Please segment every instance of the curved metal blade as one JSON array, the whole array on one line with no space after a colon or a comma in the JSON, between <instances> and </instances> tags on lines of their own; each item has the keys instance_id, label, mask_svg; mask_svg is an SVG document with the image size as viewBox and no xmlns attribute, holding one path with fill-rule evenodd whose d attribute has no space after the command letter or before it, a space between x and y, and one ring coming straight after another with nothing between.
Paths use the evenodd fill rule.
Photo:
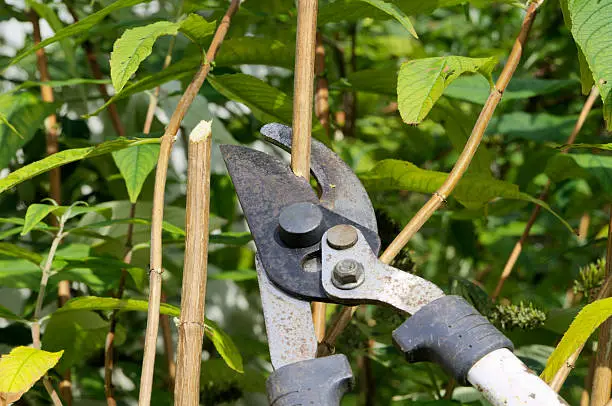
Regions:
<instances>
[{"instance_id":1,"label":"curved metal blade","mask_svg":"<svg viewBox=\"0 0 612 406\"><path fill-rule=\"evenodd\" d=\"M279 289L269 280L258 256L256 256L256 267L268 341L272 365L276 369L288 364L315 358L317 349L317 342L315 334L310 303L295 298L285 293Z\"/></svg>"},{"instance_id":2,"label":"curved metal blade","mask_svg":"<svg viewBox=\"0 0 612 406\"><path fill-rule=\"evenodd\" d=\"M320 199L321 204L331 210L377 233L377 224L373 208L368 195L360 181L350 167L336 154L319 141L312 139L311 144L311 170L320 185L322 192ZM292 131L291 127L277 123L271 123L262 127L260 131L270 142L288 151L291 149Z\"/></svg>"},{"instance_id":3,"label":"curved metal blade","mask_svg":"<svg viewBox=\"0 0 612 406\"><path fill-rule=\"evenodd\" d=\"M258 255L271 281L289 294L312 301L330 301L321 284L321 271L305 272L301 266L306 259L317 255L320 243L308 248L290 248L283 244L278 235L278 219L282 209L294 203L305 202L319 204L319 200L310 185L305 179L295 176L288 165L279 159L267 154L245 147L229 145L221 145L221 151L258 250ZM380 244L377 234L370 229L320 205L323 216L324 225L326 229L338 224L350 224L362 231L372 250L378 251Z\"/></svg>"}]
</instances>

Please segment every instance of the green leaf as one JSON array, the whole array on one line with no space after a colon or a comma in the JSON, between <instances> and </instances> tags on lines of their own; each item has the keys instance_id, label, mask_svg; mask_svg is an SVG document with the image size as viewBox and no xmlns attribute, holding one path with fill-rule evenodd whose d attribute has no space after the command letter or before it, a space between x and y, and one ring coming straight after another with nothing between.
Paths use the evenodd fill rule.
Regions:
<instances>
[{"instance_id":1,"label":"green leaf","mask_svg":"<svg viewBox=\"0 0 612 406\"><path fill-rule=\"evenodd\" d=\"M480 73L491 81L491 72L497 62L495 58L472 58L456 56L446 56L413 60L403 64L400 69L397 88L398 98L398 107L403 120L409 124L418 124L424 119L449 84L463 73Z\"/></svg>"},{"instance_id":2,"label":"green leaf","mask_svg":"<svg viewBox=\"0 0 612 406\"><path fill-rule=\"evenodd\" d=\"M115 225L124 224L134 224L151 226L151 220L144 218L120 218L116 219L93 223L88 224L70 229L69 231L72 232L82 230L92 229L96 229ZM179 227L167 222L168 221L162 221L162 229L167 232L181 236L185 236L185 231ZM240 232L235 234L241 234Z\"/></svg>"},{"instance_id":3,"label":"green leaf","mask_svg":"<svg viewBox=\"0 0 612 406\"><path fill-rule=\"evenodd\" d=\"M9 398L14 402L18 400L22 394L26 392L49 370L54 367L62 356L63 351L53 353L29 347L20 346L12 349L10 353L3 355L0 359L0 392L0 398Z\"/></svg>"},{"instance_id":4,"label":"green leaf","mask_svg":"<svg viewBox=\"0 0 612 406\"><path fill-rule=\"evenodd\" d=\"M11 173L5 178L0 180L0 193L24 181L48 171L54 168L82 159L94 157L133 146L148 144L160 143L159 139L134 139L121 138L110 141L108 141L92 147L64 150L35 162L27 165Z\"/></svg>"},{"instance_id":5,"label":"green leaf","mask_svg":"<svg viewBox=\"0 0 612 406\"><path fill-rule=\"evenodd\" d=\"M31 231L34 227L50 214L57 210L60 207L56 205L40 204L31 204L28 208L25 216L25 220L21 234L24 235Z\"/></svg>"},{"instance_id":6,"label":"green leaf","mask_svg":"<svg viewBox=\"0 0 612 406\"><path fill-rule=\"evenodd\" d=\"M249 75L239 73L216 76L209 75L208 80L213 87L221 94L229 99L245 104L252 112L257 119L262 122L277 122L289 124L292 120L293 112L292 100L289 96L272 86L261 80Z\"/></svg>"},{"instance_id":7,"label":"green leaf","mask_svg":"<svg viewBox=\"0 0 612 406\"><path fill-rule=\"evenodd\" d=\"M224 271L220 273L213 274L209 276L211 279L220 280L231 280L236 282L250 280L257 280L257 275L256 271L247 269L242 270L228 271Z\"/></svg>"},{"instance_id":8,"label":"green leaf","mask_svg":"<svg viewBox=\"0 0 612 406\"><path fill-rule=\"evenodd\" d=\"M252 235L248 232L224 232L226 233L212 234L210 236L210 243L224 244L227 245L241 246L246 244L252 240Z\"/></svg>"},{"instance_id":9,"label":"green leaf","mask_svg":"<svg viewBox=\"0 0 612 406\"><path fill-rule=\"evenodd\" d=\"M610 24L610 7L612 7L612 0L563 0L561 4L565 3L561 8L568 10L566 20L576 43L581 51L593 77L595 84L598 88L604 104L603 114L606 121L608 130L612 130L612 24ZM581 69L581 76L584 76L583 69Z\"/></svg>"},{"instance_id":10,"label":"green leaf","mask_svg":"<svg viewBox=\"0 0 612 406\"><path fill-rule=\"evenodd\" d=\"M143 185L151 171L156 167L160 147L157 145L141 145L135 147L113 152L112 156L125 182L130 200L132 203L136 202L141 191Z\"/></svg>"},{"instance_id":11,"label":"green leaf","mask_svg":"<svg viewBox=\"0 0 612 406\"><path fill-rule=\"evenodd\" d=\"M216 22L217 21L209 22L201 16L197 14L189 14L185 20L180 23L180 31L192 41L202 47L206 47L208 44L206 40L215 32Z\"/></svg>"},{"instance_id":12,"label":"green leaf","mask_svg":"<svg viewBox=\"0 0 612 406\"><path fill-rule=\"evenodd\" d=\"M24 320L19 316L18 316L11 311L7 308L3 306L0 305L0 318L2 318L8 320L15 320L19 321Z\"/></svg>"},{"instance_id":13,"label":"green leaf","mask_svg":"<svg viewBox=\"0 0 612 406\"><path fill-rule=\"evenodd\" d=\"M351 86L357 90L362 91L393 96L397 96L398 71L395 69L380 69L376 68L347 73L347 79Z\"/></svg>"},{"instance_id":14,"label":"green leaf","mask_svg":"<svg viewBox=\"0 0 612 406\"><path fill-rule=\"evenodd\" d=\"M52 351L63 350L63 356L56 368L61 373L73 365L84 361L96 352L104 348L106 338L109 328L109 322L93 311L82 310L68 313L54 312L46 326L42 341L43 348ZM121 345L125 340L125 329L118 325L115 334L115 346Z\"/></svg>"},{"instance_id":15,"label":"green leaf","mask_svg":"<svg viewBox=\"0 0 612 406\"><path fill-rule=\"evenodd\" d=\"M62 308L56 311L56 313L62 313L71 312L77 310L110 310L135 311L148 312L148 302L143 300L127 299L118 299L87 296L72 299L65 304ZM233 369L239 372L243 372L242 357L230 337L226 334L211 320L205 319L205 333L213 343L227 364ZM175 317L180 317L180 308L162 302L159 313Z\"/></svg>"},{"instance_id":16,"label":"green leaf","mask_svg":"<svg viewBox=\"0 0 612 406\"><path fill-rule=\"evenodd\" d=\"M371 5L382 11L397 20L414 38L419 38L410 20L406 14L395 4L386 2L382 0L360 0Z\"/></svg>"},{"instance_id":17,"label":"green leaf","mask_svg":"<svg viewBox=\"0 0 612 406\"><path fill-rule=\"evenodd\" d=\"M5 242L0 242L0 255L11 257L24 259L29 261L37 266L40 264L43 259L43 256L39 254L26 249L14 244L9 243Z\"/></svg>"},{"instance_id":18,"label":"green leaf","mask_svg":"<svg viewBox=\"0 0 612 406\"><path fill-rule=\"evenodd\" d=\"M74 24L61 29L56 32L55 35L42 41L38 44L29 47L12 59L7 67L15 64L34 52L60 40L86 33L92 28L102 21L107 15L114 11L124 8L133 6L137 4L150 1L151 0L117 0L101 10L87 16ZM7 68L5 67L3 71Z\"/></svg>"},{"instance_id":19,"label":"green leaf","mask_svg":"<svg viewBox=\"0 0 612 406\"><path fill-rule=\"evenodd\" d=\"M422 193L435 193L447 178L448 173L422 169L411 163L406 161L388 159L378 162L373 169L359 176L366 188L370 191L405 190ZM520 192L518 186L510 183L479 174L466 173L461 179L452 194L460 203L471 209L475 209L481 207L488 202L497 197L527 201L538 204L550 212L556 217L573 233L574 231L569 224L550 208L548 204L525 193Z\"/></svg>"},{"instance_id":20,"label":"green leaf","mask_svg":"<svg viewBox=\"0 0 612 406\"><path fill-rule=\"evenodd\" d=\"M279 41L252 37L244 37L240 38L229 39L224 42L215 60L215 67L249 64L259 64L283 67L289 69L293 69L295 55L293 47L285 45ZM104 105L92 112L85 116L90 118L105 109L108 105L137 93L153 88L173 80L182 80L193 77L201 63L201 55L189 55L157 73L145 76L131 84L126 85L122 91L112 96Z\"/></svg>"},{"instance_id":21,"label":"green leaf","mask_svg":"<svg viewBox=\"0 0 612 406\"><path fill-rule=\"evenodd\" d=\"M599 300L585 306L578 314L551 355L541 376L546 382L550 382L559 369L576 350L583 345L599 325L608 319L612 314L612 298L608 298Z\"/></svg>"},{"instance_id":22,"label":"green leaf","mask_svg":"<svg viewBox=\"0 0 612 406\"><path fill-rule=\"evenodd\" d=\"M585 178L592 177L597 180L602 189L608 196L612 196L612 156L608 156L591 154L558 154L549 159L546 167L545 172L551 179L556 182L577 177Z\"/></svg>"},{"instance_id":23,"label":"green leaf","mask_svg":"<svg viewBox=\"0 0 612 406\"><path fill-rule=\"evenodd\" d=\"M556 93L562 90L573 88L579 84L576 80L560 80L546 79L524 78L512 78L504 92L502 102L506 102L514 100L523 100L531 97ZM486 101L490 92L490 83L482 77L478 75L473 75L469 76L463 76L457 79L448 86L444 92L444 96L483 105Z\"/></svg>"},{"instance_id":24,"label":"green leaf","mask_svg":"<svg viewBox=\"0 0 612 406\"><path fill-rule=\"evenodd\" d=\"M23 93L15 96L11 95L7 95L0 97L0 123L5 123L0 125L0 168L5 168L14 157L17 151L32 139L38 129L42 127L45 118L55 110L57 106L54 104L40 102L37 97L29 93Z\"/></svg>"},{"instance_id":25,"label":"green leaf","mask_svg":"<svg viewBox=\"0 0 612 406\"><path fill-rule=\"evenodd\" d=\"M142 268L132 265L111 257L95 257L73 258L66 258L57 254L56 259L65 263L60 272L65 273L72 270L72 274L86 271L100 278L104 278L111 281L113 277L117 280L117 278L124 269L130 275L138 291L144 290L147 272Z\"/></svg>"},{"instance_id":26,"label":"green leaf","mask_svg":"<svg viewBox=\"0 0 612 406\"><path fill-rule=\"evenodd\" d=\"M137 70L141 62L151 54L153 46L158 37L165 35L176 35L180 26L180 23L165 21L161 21L149 25L126 30L114 44L110 59L111 75L112 82L116 92L120 92L130 78Z\"/></svg>"}]
</instances>

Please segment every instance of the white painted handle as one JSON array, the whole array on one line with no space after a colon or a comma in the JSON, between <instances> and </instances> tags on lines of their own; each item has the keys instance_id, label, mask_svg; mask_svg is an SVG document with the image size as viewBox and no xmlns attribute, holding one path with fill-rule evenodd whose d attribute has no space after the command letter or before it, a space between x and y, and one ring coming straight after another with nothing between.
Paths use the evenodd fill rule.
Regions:
<instances>
[{"instance_id":1,"label":"white painted handle","mask_svg":"<svg viewBox=\"0 0 612 406\"><path fill-rule=\"evenodd\" d=\"M485 398L495 406L567 406L566 402L550 387L536 375L508 349L499 349L488 354L474 364L468 373L468 381L483 394Z\"/></svg>"}]
</instances>

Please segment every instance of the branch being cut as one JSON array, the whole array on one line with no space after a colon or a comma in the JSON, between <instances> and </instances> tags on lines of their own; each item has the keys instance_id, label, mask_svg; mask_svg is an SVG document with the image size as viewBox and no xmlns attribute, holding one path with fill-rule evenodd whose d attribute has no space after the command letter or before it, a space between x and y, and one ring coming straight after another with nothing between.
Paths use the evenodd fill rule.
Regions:
<instances>
[{"instance_id":1,"label":"branch being cut","mask_svg":"<svg viewBox=\"0 0 612 406\"><path fill-rule=\"evenodd\" d=\"M540 212L542 206L536 205L533 210L522 234L518 241L515 245L505 265L492 297L493 300L496 300L500 293L506 280L511 273L520 255L523 246L529 235L530 231ZM584 105L572 131L565 144L570 145L574 143L577 136L583 126L590 111L599 94L598 88L594 85ZM551 185L550 179L546 184L542 192L538 199L546 201ZM567 153L568 147L560 152Z\"/></svg>"},{"instance_id":2,"label":"branch being cut","mask_svg":"<svg viewBox=\"0 0 612 406\"><path fill-rule=\"evenodd\" d=\"M168 166L171 150L182 120L206 78L216 55L230 26L231 19L238 9L240 4L240 0L232 0L230 5L219 25L206 55L206 59L185 91L178 104L161 139L160 149L156 172L153 201L153 206L151 230L151 242L149 302L143 361L142 367L139 398L139 406L146 406L150 405L154 369L156 345L159 323L159 315L162 279L162 228L164 204L164 195Z\"/></svg>"},{"instance_id":3,"label":"branch being cut","mask_svg":"<svg viewBox=\"0 0 612 406\"><path fill-rule=\"evenodd\" d=\"M520 61L529 32L542 1L532 1L528 7L520 30L507 61L478 118L462 152L453 168L443 184L409 222L399 234L386 249L380 257L381 262L389 264L414 235L434 213L438 209L444 204L466 171L477 150L485 131L502 96ZM328 331L319 351L329 351L334 345L336 339L349 323L355 308L347 307L342 310L335 322Z\"/></svg>"}]
</instances>

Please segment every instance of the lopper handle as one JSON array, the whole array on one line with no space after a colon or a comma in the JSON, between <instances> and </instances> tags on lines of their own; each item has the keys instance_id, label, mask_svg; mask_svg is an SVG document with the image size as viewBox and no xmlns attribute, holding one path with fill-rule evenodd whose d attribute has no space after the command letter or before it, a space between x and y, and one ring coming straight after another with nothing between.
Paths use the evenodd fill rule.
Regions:
<instances>
[{"instance_id":1,"label":"lopper handle","mask_svg":"<svg viewBox=\"0 0 612 406\"><path fill-rule=\"evenodd\" d=\"M410 362L429 361L438 363L462 385L470 384L476 388L495 406L551 406L568 405L550 387L524 365L511 351L513 347L512 342L498 330L472 306L459 296L444 296L424 306L392 333L394 342Z\"/></svg>"},{"instance_id":2,"label":"lopper handle","mask_svg":"<svg viewBox=\"0 0 612 406\"><path fill-rule=\"evenodd\" d=\"M352 386L353 378L349 363L345 355L339 354L330 356L302 361L286 365L273 372L267 380L267 388L268 398L271 406L307 406L311 405L324 406L339 406L341 399L346 391Z\"/></svg>"}]
</instances>

